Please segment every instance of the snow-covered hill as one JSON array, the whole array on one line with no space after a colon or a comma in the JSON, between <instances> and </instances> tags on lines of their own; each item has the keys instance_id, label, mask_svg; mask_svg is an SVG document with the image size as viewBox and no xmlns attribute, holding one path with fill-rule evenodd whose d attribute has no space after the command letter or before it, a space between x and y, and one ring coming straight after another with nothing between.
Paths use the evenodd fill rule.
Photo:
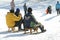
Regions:
<instances>
[{"instance_id":1,"label":"snow-covered hill","mask_svg":"<svg viewBox=\"0 0 60 40\"><path fill-rule=\"evenodd\" d=\"M60 15L58 17L55 9L55 5L57 0L47 0L47 1L41 1L41 2L39 2L40 0L38 0L37 2L35 0L32 1L32 0L30 0L28 1L28 0L15 0L16 8L19 7L21 9L21 14L22 14L22 16L24 16L24 11L23 11L23 7L22 6L23 6L24 2L27 2L27 5L28 7L32 7L33 8L33 14L36 19L38 22L41 22L44 26L47 31L45 33L36 34L36 35L23 34L24 33L24 31L16 32L16 33L10 33L6 31L8 30L7 25L6 25L6 19L5 19L5 16L6 16L7 12L9 11L10 7L9 7L9 2L10 2L10 0L6 1L5 0L0 0L0 40L60 40ZM52 14L48 14L47 15L45 14L45 9L50 5L52 6ZM22 9L20 7L22 7ZM38 30L40 32L40 30ZM33 2L34 1L34 2ZM33 3L32 2L33 2ZM17 5L18 4L18 5Z\"/></svg>"},{"instance_id":2,"label":"snow-covered hill","mask_svg":"<svg viewBox=\"0 0 60 40\"><path fill-rule=\"evenodd\" d=\"M52 4L54 7L54 3L55 5L57 0L15 0L15 4L16 8L20 8L21 9L22 8L23 9L24 2L25 3L27 3L27 7L32 7L34 9L40 9L38 10L43 9L44 9L50 5ZM0 3L0 8L10 9L10 6L9 8L11 0L5 1L6 0L1 0Z\"/></svg>"}]
</instances>

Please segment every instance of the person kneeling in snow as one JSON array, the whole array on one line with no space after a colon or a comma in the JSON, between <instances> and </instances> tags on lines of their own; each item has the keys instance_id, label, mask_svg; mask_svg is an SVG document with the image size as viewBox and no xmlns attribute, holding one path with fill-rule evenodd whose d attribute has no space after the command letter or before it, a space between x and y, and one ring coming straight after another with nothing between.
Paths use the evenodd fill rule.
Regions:
<instances>
[{"instance_id":1,"label":"person kneeling in snow","mask_svg":"<svg viewBox=\"0 0 60 40\"><path fill-rule=\"evenodd\" d=\"M9 10L11 11L7 13L6 18L6 23L8 27L8 30L9 32L11 27L12 31L13 33L14 31L15 21L19 21L21 19L21 15L18 16L18 17L14 14L14 10Z\"/></svg>"}]
</instances>

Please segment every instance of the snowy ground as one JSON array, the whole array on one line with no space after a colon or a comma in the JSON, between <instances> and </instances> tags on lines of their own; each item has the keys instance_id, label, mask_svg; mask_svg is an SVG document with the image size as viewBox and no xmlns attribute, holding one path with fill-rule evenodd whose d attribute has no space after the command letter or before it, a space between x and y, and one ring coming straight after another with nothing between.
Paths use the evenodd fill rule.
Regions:
<instances>
[{"instance_id":1,"label":"snowy ground","mask_svg":"<svg viewBox=\"0 0 60 40\"><path fill-rule=\"evenodd\" d=\"M1 9L0 9L0 40L60 40L60 15L58 17L55 10L55 4L56 4L56 0L53 1L53 0L50 0L50 1L40 2L36 4L36 3L33 3L33 6L30 4L30 5L33 8L33 14L38 22L41 22L45 26L45 28L47 31L45 33L36 34L36 35L23 34L24 33L24 31L16 32L16 33L9 33L9 32L7 32L8 28L7 29L6 20L5 17L7 13L9 10L8 9L9 9L9 7L6 7L7 4L6 5L2 5L2 7L0 7ZM52 14L47 14L47 15L45 15L45 10L47 8L48 5L52 5ZM21 10L21 14L22 14L22 16L24 16L24 13L23 10ZM27 2L27 5L29 4L29 2ZM5 8L4 10L3 8ZM38 30L40 32L40 30ZM33 7L36 6L36 7ZM9 2L9 1L7 3ZM39 4L41 4L39 5ZM3 1L3 0L2 0ZM4 2L5 2L5 1ZM31 2L31 1L30 2ZM17 2L16 2L17 3ZM2 3L1 3L2 4ZM35 4L35 5L34 5ZM0 5L1 6L1 5ZM17 6L16 6L17 7ZM37 8L36 8L37 7ZM36 9L35 8L36 8Z\"/></svg>"}]
</instances>

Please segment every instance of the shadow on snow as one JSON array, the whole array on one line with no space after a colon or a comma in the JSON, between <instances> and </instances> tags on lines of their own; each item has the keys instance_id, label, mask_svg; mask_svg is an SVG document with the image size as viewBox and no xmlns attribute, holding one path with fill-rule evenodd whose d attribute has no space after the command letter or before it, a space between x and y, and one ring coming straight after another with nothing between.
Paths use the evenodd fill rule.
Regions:
<instances>
[{"instance_id":1,"label":"shadow on snow","mask_svg":"<svg viewBox=\"0 0 60 40\"><path fill-rule=\"evenodd\" d=\"M44 20L47 21L48 21L58 16L56 15L47 19Z\"/></svg>"},{"instance_id":2,"label":"shadow on snow","mask_svg":"<svg viewBox=\"0 0 60 40\"><path fill-rule=\"evenodd\" d=\"M14 37L18 37L27 36L29 34L10 34L12 35L8 35L3 38Z\"/></svg>"}]
</instances>

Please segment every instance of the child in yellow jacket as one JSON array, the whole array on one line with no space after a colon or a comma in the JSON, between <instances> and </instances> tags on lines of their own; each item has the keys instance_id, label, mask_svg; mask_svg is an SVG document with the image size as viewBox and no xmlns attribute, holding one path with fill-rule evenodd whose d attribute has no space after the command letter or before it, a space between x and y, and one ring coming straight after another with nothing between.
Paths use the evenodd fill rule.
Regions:
<instances>
[{"instance_id":1,"label":"child in yellow jacket","mask_svg":"<svg viewBox=\"0 0 60 40\"><path fill-rule=\"evenodd\" d=\"M6 18L6 23L8 27L8 30L9 32L11 27L12 31L13 33L14 31L15 21L19 21L21 19L21 15L18 15L18 17L14 14L14 10L9 10L11 11L7 13Z\"/></svg>"}]
</instances>

